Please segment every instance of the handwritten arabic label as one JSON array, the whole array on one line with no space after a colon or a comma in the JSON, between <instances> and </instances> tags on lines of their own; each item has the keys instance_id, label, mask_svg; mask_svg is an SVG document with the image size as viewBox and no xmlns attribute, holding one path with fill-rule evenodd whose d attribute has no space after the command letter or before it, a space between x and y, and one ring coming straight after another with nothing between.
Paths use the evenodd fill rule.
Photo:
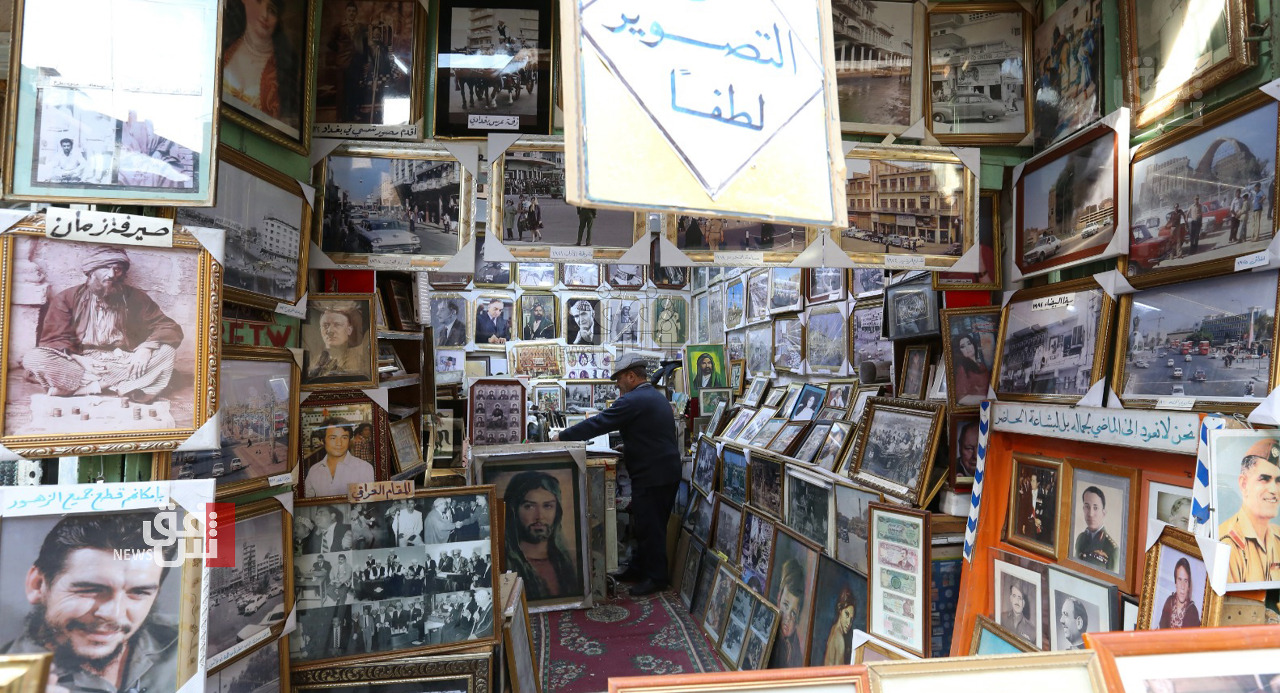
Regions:
<instances>
[{"instance_id":1,"label":"handwritten arabic label","mask_svg":"<svg viewBox=\"0 0 1280 693\"><path fill-rule=\"evenodd\" d=\"M147 509L159 508L168 504L170 500L168 491L170 482L144 482L134 483L22 487L8 487L0 490L0 516L8 517Z\"/></svg>"},{"instance_id":2,"label":"handwritten arabic label","mask_svg":"<svg viewBox=\"0 0 1280 693\"><path fill-rule=\"evenodd\" d=\"M1044 297L1031 301L1031 310L1036 311L1054 310L1061 308L1067 308L1074 305L1075 293Z\"/></svg>"},{"instance_id":3,"label":"handwritten arabic label","mask_svg":"<svg viewBox=\"0 0 1280 693\"><path fill-rule=\"evenodd\" d=\"M891 269L925 269L927 264L923 256L889 254L884 257L884 267Z\"/></svg>"},{"instance_id":4,"label":"handwritten arabic label","mask_svg":"<svg viewBox=\"0 0 1280 693\"><path fill-rule=\"evenodd\" d=\"M348 485L348 501L354 503L371 502L389 500L403 500L412 498L415 491L415 482L411 480L403 480L401 481L385 481L356 483Z\"/></svg>"},{"instance_id":5,"label":"handwritten arabic label","mask_svg":"<svg viewBox=\"0 0 1280 693\"><path fill-rule=\"evenodd\" d=\"M140 246L161 247L173 247L173 221L152 217L130 214L120 214L53 207L48 207L45 218L45 236L53 239Z\"/></svg>"},{"instance_id":6,"label":"handwritten arabic label","mask_svg":"<svg viewBox=\"0 0 1280 693\"><path fill-rule=\"evenodd\" d=\"M269 627L263 627L262 629L247 639L239 642L229 648L206 659L206 668L210 669L219 666L267 639L273 635L273 630Z\"/></svg>"},{"instance_id":7,"label":"handwritten arabic label","mask_svg":"<svg viewBox=\"0 0 1280 693\"><path fill-rule=\"evenodd\" d=\"M1161 397L1156 400L1155 409L1162 409L1188 411L1195 407L1196 397Z\"/></svg>"},{"instance_id":8,"label":"handwritten arabic label","mask_svg":"<svg viewBox=\"0 0 1280 693\"><path fill-rule=\"evenodd\" d=\"M564 247L552 247L550 250L550 259L555 260L578 261L588 261L594 259L594 249L589 247L576 247L572 248Z\"/></svg>"},{"instance_id":9,"label":"handwritten arabic label","mask_svg":"<svg viewBox=\"0 0 1280 693\"><path fill-rule=\"evenodd\" d=\"M716 197L796 115L823 92L824 70L811 50L821 44L813 3L776 3L771 0L709 0L681 3L643 3L632 0L597 0L580 9L582 36L637 100L710 196Z\"/></svg>"},{"instance_id":10,"label":"handwritten arabic label","mask_svg":"<svg viewBox=\"0 0 1280 693\"><path fill-rule=\"evenodd\" d=\"M412 267L412 260L410 257L398 255L376 255L368 257L368 267L375 269L408 269Z\"/></svg>"},{"instance_id":11,"label":"handwritten arabic label","mask_svg":"<svg viewBox=\"0 0 1280 693\"><path fill-rule=\"evenodd\" d=\"M1238 272L1243 270L1247 270L1265 266L1268 264L1268 252L1265 250L1252 254L1239 257L1235 259L1234 271Z\"/></svg>"},{"instance_id":12,"label":"handwritten arabic label","mask_svg":"<svg viewBox=\"0 0 1280 693\"><path fill-rule=\"evenodd\" d=\"M1117 445L1184 454L1196 454L1199 414L1140 410L1112 410L1099 408L1028 404L996 403L993 408L992 423L994 430L1087 442Z\"/></svg>"},{"instance_id":13,"label":"handwritten arabic label","mask_svg":"<svg viewBox=\"0 0 1280 693\"><path fill-rule=\"evenodd\" d=\"M765 262L764 257L764 253L759 251L721 251L713 254L714 262L716 265L729 266L762 266Z\"/></svg>"},{"instance_id":14,"label":"handwritten arabic label","mask_svg":"<svg viewBox=\"0 0 1280 693\"><path fill-rule=\"evenodd\" d=\"M270 486L276 486L294 483L293 474L288 472L269 477L268 482Z\"/></svg>"},{"instance_id":15,"label":"handwritten arabic label","mask_svg":"<svg viewBox=\"0 0 1280 693\"><path fill-rule=\"evenodd\" d=\"M518 130L520 126L520 117L516 115L470 114L469 113L467 128L472 129L497 130Z\"/></svg>"},{"instance_id":16,"label":"handwritten arabic label","mask_svg":"<svg viewBox=\"0 0 1280 693\"><path fill-rule=\"evenodd\" d=\"M418 124L402 125L335 123L316 124L313 128L313 135L321 137L380 139L418 139L420 129Z\"/></svg>"}]
</instances>

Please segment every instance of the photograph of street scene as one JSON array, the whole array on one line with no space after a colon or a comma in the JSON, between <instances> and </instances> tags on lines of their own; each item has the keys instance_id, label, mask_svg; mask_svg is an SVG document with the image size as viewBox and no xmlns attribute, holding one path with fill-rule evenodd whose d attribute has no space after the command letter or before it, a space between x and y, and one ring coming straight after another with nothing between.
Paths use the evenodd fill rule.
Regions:
<instances>
[{"instance_id":1,"label":"photograph of street scene","mask_svg":"<svg viewBox=\"0 0 1280 693\"><path fill-rule=\"evenodd\" d=\"M440 38L442 44L438 58L440 94L437 98L437 117L447 121L436 128L474 135L488 128L479 116L519 116L520 130L526 130L539 121L539 103L546 101L540 80L544 67L540 62L540 35L542 31L539 11L534 9L453 6L448 27L441 27Z\"/></svg>"},{"instance_id":2,"label":"photograph of street scene","mask_svg":"<svg viewBox=\"0 0 1280 693\"><path fill-rule=\"evenodd\" d=\"M1274 169L1277 146L1277 102L1267 98L1265 105L1222 123L1150 156L1138 155L1132 166L1131 228L1127 272L1130 276L1264 250L1274 235Z\"/></svg>"},{"instance_id":3,"label":"photograph of street scene","mask_svg":"<svg viewBox=\"0 0 1280 693\"><path fill-rule=\"evenodd\" d=\"M1129 324L1121 396L1182 396L1218 400L1249 399L1260 400L1270 392L1272 343L1278 282L1274 273L1239 273L1151 289L1134 294Z\"/></svg>"},{"instance_id":4,"label":"photograph of street scene","mask_svg":"<svg viewBox=\"0 0 1280 693\"><path fill-rule=\"evenodd\" d=\"M321 250L327 253L379 254L452 256L459 248L459 184L462 168L458 161L346 156L332 156L327 159Z\"/></svg>"},{"instance_id":5,"label":"photograph of street scene","mask_svg":"<svg viewBox=\"0 0 1280 693\"><path fill-rule=\"evenodd\" d=\"M848 157L846 161L847 171L846 189L849 227L840 232L841 248L849 252L961 256L963 251L964 235L964 182L966 171L963 164Z\"/></svg>"},{"instance_id":6,"label":"photograph of street scene","mask_svg":"<svg viewBox=\"0 0 1280 693\"><path fill-rule=\"evenodd\" d=\"M211 606L219 614L219 618L210 620L208 636L208 652L212 657L276 624L283 624L287 614L285 610L282 511L278 510L239 520L235 524L235 567L211 568L209 591Z\"/></svg>"},{"instance_id":7,"label":"photograph of street scene","mask_svg":"<svg viewBox=\"0 0 1280 693\"><path fill-rule=\"evenodd\" d=\"M1103 253L1115 233L1117 182L1115 164L1116 143L1114 130L1106 128L1102 135L1080 145L1064 155L1047 154L1047 160L1032 161L1018 182L1017 199L1019 216L1017 226L1018 252L1015 256L1019 269L1025 274L1088 259Z\"/></svg>"},{"instance_id":8,"label":"photograph of street scene","mask_svg":"<svg viewBox=\"0 0 1280 693\"><path fill-rule=\"evenodd\" d=\"M805 227L799 226L753 221L687 216L681 216L677 218L676 245L683 250L759 250L802 251L807 243Z\"/></svg>"},{"instance_id":9,"label":"photograph of street scene","mask_svg":"<svg viewBox=\"0 0 1280 693\"><path fill-rule=\"evenodd\" d=\"M1027 130L1024 71L1025 67L1023 12L973 12L961 11L930 12L928 26L931 69L931 116L934 134L1020 134Z\"/></svg>"},{"instance_id":10,"label":"photograph of street scene","mask_svg":"<svg viewBox=\"0 0 1280 693\"><path fill-rule=\"evenodd\" d=\"M915 3L874 0L832 0L832 6L838 99L840 119L845 124L864 124L907 128L912 122L912 87L911 66L913 55L914 23L919 6Z\"/></svg>"},{"instance_id":11,"label":"photograph of street scene","mask_svg":"<svg viewBox=\"0 0 1280 693\"><path fill-rule=\"evenodd\" d=\"M508 150L504 157L502 214L491 221L495 225L501 225L504 244L575 245L617 248L628 248L633 244L635 213L628 212L579 208L565 202L565 164L563 151L530 151Z\"/></svg>"},{"instance_id":12,"label":"photograph of street scene","mask_svg":"<svg viewBox=\"0 0 1280 693\"><path fill-rule=\"evenodd\" d=\"M221 440L221 448L213 451L189 452L181 451L172 453L171 479L216 479L218 485L264 478L288 471L293 463L289 453L289 415L291 403L290 390L294 365L291 361L261 361L224 358L219 379Z\"/></svg>"},{"instance_id":13,"label":"photograph of street scene","mask_svg":"<svg viewBox=\"0 0 1280 693\"><path fill-rule=\"evenodd\" d=\"M1003 342L996 389L998 394L1038 394L1077 397L1086 393L1093 383L1092 372L1105 294L1100 288L1052 295L1036 299L1011 302L1006 313L1005 338Z\"/></svg>"}]
</instances>

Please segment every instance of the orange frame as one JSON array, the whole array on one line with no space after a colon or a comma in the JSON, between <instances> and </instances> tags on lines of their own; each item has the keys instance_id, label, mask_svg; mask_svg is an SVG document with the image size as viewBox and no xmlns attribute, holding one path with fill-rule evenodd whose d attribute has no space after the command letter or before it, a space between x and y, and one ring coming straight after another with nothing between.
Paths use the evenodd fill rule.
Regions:
<instances>
[{"instance_id":1,"label":"orange frame","mask_svg":"<svg viewBox=\"0 0 1280 693\"><path fill-rule=\"evenodd\" d=\"M1159 654L1198 653L1217 651L1265 649L1280 647L1280 626L1257 625L1229 627L1155 630L1123 632L1084 633L1085 647L1096 651L1108 691L1124 691L1121 680L1116 658Z\"/></svg>"},{"instance_id":2,"label":"orange frame","mask_svg":"<svg viewBox=\"0 0 1280 693\"><path fill-rule=\"evenodd\" d=\"M750 690L752 684L759 684L760 691L775 691L780 688L792 688L810 684L854 683L854 693L871 693L866 665L812 667L814 668L722 672L636 677L616 677L608 679L608 693L640 693L644 692L665 693L718 693L730 688L739 691Z\"/></svg>"}]
</instances>

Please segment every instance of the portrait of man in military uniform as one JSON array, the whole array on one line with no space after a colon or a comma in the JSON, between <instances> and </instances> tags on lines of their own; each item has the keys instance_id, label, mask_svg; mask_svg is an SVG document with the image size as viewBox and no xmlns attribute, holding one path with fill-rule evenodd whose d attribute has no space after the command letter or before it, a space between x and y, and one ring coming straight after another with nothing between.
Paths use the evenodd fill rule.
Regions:
<instances>
[{"instance_id":1,"label":"portrait of man in military uniform","mask_svg":"<svg viewBox=\"0 0 1280 693\"><path fill-rule=\"evenodd\" d=\"M1219 510L1218 519L1225 518L1218 527L1219 540L1231 547L1227 581L1234 583L1252 583L1280 580L1280 528L1275 522L1280 502L1280 442L1273 431L1242 431L1237 435L1217 440L1214 452L1222 451L1222 462L1215 480L1216 496L1213 503ZM1231 462L1240 448L1246 445L1237 470Z\"/></svg>"},{"instance_id":2,"label":"portrait of man in military uniform","mask_svg":"<svg viewBox=\"0 0 1280 693\"><path fill-rule=\"evenodd\" d=\"M1121 578L1125 577L1127 566L1129 526L1132 505L1130 499L1131 479L1085 468L1076 467L1073 471L1071 490L1072 495L1071 528L1069 555L1071 560L1081 565Z\"/></svg>"}]
</instances>

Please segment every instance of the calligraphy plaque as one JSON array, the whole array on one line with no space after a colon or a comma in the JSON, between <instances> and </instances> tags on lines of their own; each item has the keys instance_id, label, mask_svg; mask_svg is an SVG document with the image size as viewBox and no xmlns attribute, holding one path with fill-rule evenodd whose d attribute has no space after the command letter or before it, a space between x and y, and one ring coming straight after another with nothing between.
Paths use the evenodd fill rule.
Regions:
<instances>
[{"instance_id":1,"label":"calligraphy plaque","mask_svg":"<svg viewBox=\"0 0 1280 693\"><path fill-rule=\"evenodd\" d=\"M1196 454L1198 433L1200 415L1190 412L1104 409L1098 408L996 402L994 406L991 421L993 429L997 431L1138 448L1183 454Z\"/></svg>"},{"instance_id":2,"label":"calligraphy plaque","mask_svg":"<svg viewBox=\"0 0 1280 693\"><path fill-rule=\"evenodd\" d=\"M603 0L582 4L565 0L562 5L563 50L568 196L571 204L639 209L679 208L702 213L826 226L846 225L843 158L833 153L840 151L831 26L830 0L779 3L772 0L706 0L702 2ZM785 197L777 195L773 182L780 178L797 181Z\"/></svg>"},{"instance_id":3,"label":"calligraphy plaque","mask_svg":"<svg viewBox=\"0 0 1280 693\"><path fill-rule=\"evenodd\" d=\"M50 238L100 243L109 243L158 247L173 247L173 222L165 219L138 215L112 213L49 207L45 217L45 235Z\"/></svg>"}]
</instances>

